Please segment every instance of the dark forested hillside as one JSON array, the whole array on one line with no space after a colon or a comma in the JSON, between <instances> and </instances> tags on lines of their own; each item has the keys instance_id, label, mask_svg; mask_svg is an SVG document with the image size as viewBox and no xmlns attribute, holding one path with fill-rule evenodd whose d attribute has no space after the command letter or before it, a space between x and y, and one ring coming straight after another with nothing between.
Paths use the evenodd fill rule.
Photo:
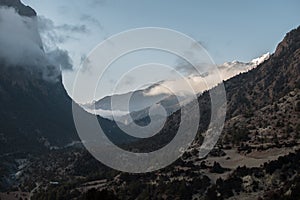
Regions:
<instances>
[{"instance_id":1,"label":"dark forested hillside","mask_svg":"<svg viewBox=\"0 0 300 200\"><path fill-rule=\"evenodd\" d=\"M256 68L247 73L235 77L225 82L225 85L229 104L228 109L228 117L232 117L249 111L254 111L279 99L295 89L300 87L300 34L300 26L298 28L289 32L283 40L278 46L275 52L270 59L266 61Z\"/></svg>"}]
</instances>

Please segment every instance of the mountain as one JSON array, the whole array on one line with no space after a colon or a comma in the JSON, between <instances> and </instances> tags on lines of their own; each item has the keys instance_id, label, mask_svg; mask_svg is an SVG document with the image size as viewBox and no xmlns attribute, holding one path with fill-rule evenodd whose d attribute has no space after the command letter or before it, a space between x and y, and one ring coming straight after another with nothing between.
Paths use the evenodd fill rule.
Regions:
<instances>
[{"instance_id":1,"label":"mountain","mask_svg":"<svg viewBox=\"0 0 300 200\"><path fill-rule=\"evenodd\" d=\"M274 54L253 60L252 64L261 63L248 72L248 67L252 66L235 61L221 68L224 72L234 70L239 65L245 72L231 78L224 77L228 103L226 120L222 135L214 149L204 158L199 158L199 148L209 124L211 114L210 96L208 90L200 93L198 99L200 110L200 118L198 134L195 141L182 157L166 168L153 172L141 174L134 174L119 172L104 166L94 158L83 148L75 148L66 144L78 140L74 126L71 107L73 102L66 93L61 81L61 75L57 75L55 66L48 63L37 62L38 65L20 64L13 65L0 56L0 199L18 198L39 199L204 199L208 200L239 199L261 199L265 200L278 199L300 199L300 150L300 26L287 34L283 40L277 47ZM174 138L181 120L181 114L179 109L170 114L162 130L154 137L138 140L123 133L115 122L98 116L99 122L109 138L121 148L135 152L148 152L160 148ZM26 19L36 16L27 13L32 12L18 1L1 1L6 6L15 7L18 13L25 14L19 10L25 9ZM144 114L138 110L130 113L143 124L148 122ZM84 114L83 119L89 122L94 116L77 106ZM170 100L162 98L156 104L176 105ZM31 45L37 45L41 57L45 55L36 41ZM156 94L151 90L160 86L155 84L147 93ZM188 118L193 120L197 117L190 114ZM67 145L67 148L50 148L54 146L63 147ZM188 77L192 80L200 77ZM1 51L0 55L6 53Z\"/></svg>"},{"instance_id":2,"label":"mountain","mask_svg":"<svg viewBox=\"0 0 300 200\"><path fill-rule=\"evenodd\" d=\"M0 6L7 8L14 8L21 17L25 17L23 22L28 24L26 27L32 27L28 36L37 35L37 41L31 42L28 48L37 46L38 55L34 58L36 65L24 64L16 63L12 64L4 55L6 53L1 51L0 60L0 153L27 152L38 152L49 149L52 146L62 146L78 139L73 121L71 108L72 101L67 94L62 83L62 79L61 75L57 75L56 67L39 61L45 61L45 56L40 41L38 30L33 28L38 26L36 24L36 12L31 8L22 4L19 0L0 0ZM55 79L47 79L55 73ZM27 57L27 61L33 58L33 57Z\"/></svg>"},{"instance_id":3,"label":"mountain","mask_svg":"<svg viewBox=\"0 0 300 200\"><path fill-rule=\"evenodd\" d=\"M84 105L87 110L91 112L95 109L95 113L105 118L113 119L112 114L111 102L114 98L114 120L127 124L131 124L133 120L138 121L147 117L150 107L160 105L164 107L169 115L180 109L180 105L176 96L165 92L162 85L166 85L169 86L176 91L178 85L180 85L182 81L188 81L199 95L207 89L198 84L199 80L206 76L212 76L217 73L214 69L205 73L200 76L198 75L191 75L184 79L162 81L152 85L144 89L121 94L117 94L112 96L107 96L97 101ZM267 53L247 63L237 61L229 62L217 66L217 68L222 75L224 81L241 73L244 73L253 69L265 61L269 59L270 55L271 54ZM181 98L185 101L184 104L189 103L189 99L186 99L183 94ZM126 103L129 98L129 110L126 106ZM160 119L159 115L156 119Z\"/></svg>"},{"instance_id":4,"label":"mountain","mask_svg":"<svg viewBox=\"0 0 300 200\"><path fill-rule=\"evenodd\" d=\"M254 110L262 107L279 99L290 92L295 88L299 88L300 82L300 78L299 74L300 70L299 64L300 28L298 28L289 32L281 43L277 47L275 53L270 56L270 59L264 62L258 67L244 74L242 74L233 78L229 81L225 83L229 105L228 108L228 117L233 117L239 114Z\"/></svg>"},{"instance_id":5,"label":"mountain","mask_svg":"<svg viewBox=\"0 0 300 200\"><path fill-rule=\"evenodd\" d=\"M146 93L156 86L154 85L151 86L143 90L139 90L122 94L118 94L111 96L107 96L95 102L85 105L88 109L92 109L94 106L97 112L98 109L98 113L101 114L101 111L110 111L112 110L111 106L112 98L114 98L114 99L117 103L115 110L118 111L124 112L124 114L129 114L125 112L129 109L125 107L127 99L130 99L129 110L131 112L138 111L146 108L162 100L167 97L165 94L160 94L151 96L147 96Z\"/></svg>"},{"instance_id":6,"label":"mountain","mask_svg":"<svg viewBox=\"0 0 300 200\"><path fill-rule=\"evenodd\" d=\"M217 144L207 157L200 159L198 154L202 139L210 119L210 97L208 91L202 93L198 99L201 115L199 133L196 140L184 155L170 166L154 172L142 174L133 174L120 172L104 167L88 154L76 150L54 152L35 161L33 167L30 167L32 178L21 183L26 187L30 182L41 182L36 173L38 171L40 175L49 174L40 190L34 195L35 199L48 199L55 194L56 198L67 199L75 199L79 197L83 199L99 199L103 198L118 199L201 199L212 200L235 199L260 199L264 200L279 199L287 199L292 200L300 198L300 162L300 79L300 26L287 34L274 53L269 58L247 73L240 74L224 82L228 98L227 116L222 134ZM133 143L135 151L152 148L165 138L176 133L180 119L180 112L178 111L170 115L161 136L149 144L149 140L143 140ZM52 174L46 170L39 171L46 161L52 163ZM52 186L48 183L52 178L61 180L60 185ZM65 168L69 170L56 170ZM63 179L58 178L63 174ZM78 176L82 177L76 180ZM70 161L66 162L71 157Z\"/></svg>"},{"instance_id":7,"label":"mountain","mask_svg":"<svg viewBox=\"0 0 300 200\"><path fill-rule=\"evenodd\" d=\"M8 28L8 30L1 29L1 32L7 32L8 36L0 37L0 44L4 43L6 45L0 47L0 154L4 156L7 155L22 154L27 155L33 153L40 153L59 148L68 147L73 144L77 144L79 140L73 119L72 108L73 101L68 95L63 85L61 72L59 67L50 62L46 54L43 49L43 45L37 27L36 12L31 8L22 4L20 0L12 1L0 0L0 27ZM135 138L121 135L123 132L117 127L115 122L98 116L99 123L102 125L104 130L114 133L109 136L115 143L135 140ZM77 110L83 111L79 105L73 104ZM16 26L11 26L11 19L15 19ZM95 115L87 114L87 119L93 118ZM10 38L18 39L16 42ZM27 33L22 35L18 32Z\"/></svg>"}]
</instances>

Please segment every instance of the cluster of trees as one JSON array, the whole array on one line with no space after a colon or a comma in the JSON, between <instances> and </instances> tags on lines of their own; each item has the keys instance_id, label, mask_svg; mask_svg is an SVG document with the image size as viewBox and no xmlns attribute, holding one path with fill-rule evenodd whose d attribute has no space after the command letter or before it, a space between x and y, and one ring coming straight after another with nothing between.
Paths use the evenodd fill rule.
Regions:
<instances>
[{"instance_id":1,"label":"cluster of trees","mask_svg":"<svg viewBox=\"0 0 300 200\"><path fill-rule=\"evenodd\" d=\"M240 128L234 127L232 130L232 143L239 146L241 142L245 142L249 140L250 138L249 139L249 134L250 134L248 129L246 127L242 127Z\"/></svg>"}]
</instances>

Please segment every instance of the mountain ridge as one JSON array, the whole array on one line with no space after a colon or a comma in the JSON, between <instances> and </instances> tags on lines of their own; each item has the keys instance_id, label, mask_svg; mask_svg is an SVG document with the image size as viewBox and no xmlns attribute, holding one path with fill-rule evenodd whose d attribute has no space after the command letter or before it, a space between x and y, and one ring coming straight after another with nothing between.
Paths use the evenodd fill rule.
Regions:
<instances>
[{"instance_id":1,"label":"mountain ridge","mask_svg":"<svg viewBox=\"0 0 300 200\"><path fill-rule=\"evenodd\" d=\"M105 118L113 119L112 112L111 103L111 99L114 98L114 103L117 104L114 108L116 109L120 108L120 110L114 110L114 120L122 122L126 124L132 122L131 117L135 120L138 120L146 117L151 106L158 105L162 105L167 111L168 115L169 115L180 109L180 106L176 96L168 94L147 95L150 94L152 89L154 89L162 84L168 81L161 81L146 88L142 90L132 91L127 93L114 95L105 97L97 101L93 101L92 103L82 105L90 112L97 114ZM219 70L221 70L225 73L231 74L226 76L225 74L224 81L237 75L240 73L244 73L248 71L253 69L265 61L269 59L270 55L271 54L267 53L261 56L250 61L246 63L237 61L227 62L217 66ZM126 100L130 95L129 114L127 108L118 106L125 104ZM148 99L147 103L140 106L132 108L135 104L140 104L145 98ZM188 78L193 79L197 79L198 77L193 75ZM200 95L204 90L200 90L200 92L196 95ZM209 75L207 74L205 75L201 75L201 77ZM149 100L150 97L154 100ZM189 102L185 102L185 104ZM176 82L176 80L173 81Z\"/></svg>"},{"instance_id":2,"label":"mountain ridge","mask_svg":"<svg viewBox=\"0 0 300 200\"><path fill-rule=\"evenodd\" d=\"M75 128L72 115L72 100L67 94L62 82L62 77L60 73L54 80L47 79L54 71L56 74L56 67L51 65L41 66L38 64L35 66L16 64L18 65L12 65L3 58L0 61L0 123L1 121L0 132L1 137L0 144L0 153L23 152L37 152L46 151L52 146L63 146L76 140L79 140ZM20 0L0 0L0 5L9 8L14 8L20 15L31 18L36 18L36 12L28 6L25 6ZM38 23L34 19L31 23ZM40 52L45 53L40 48Z\"/></svg>"}]
</instances>

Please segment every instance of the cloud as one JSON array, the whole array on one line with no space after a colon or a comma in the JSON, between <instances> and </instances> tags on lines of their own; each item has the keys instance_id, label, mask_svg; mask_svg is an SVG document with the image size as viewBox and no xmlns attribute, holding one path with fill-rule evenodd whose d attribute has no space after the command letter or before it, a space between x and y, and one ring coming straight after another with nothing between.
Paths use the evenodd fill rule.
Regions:
<instances>
[{"instance_id":1,"label":"cloud","mask_svg":"<svg viewBox=\"0 0 300 200\"><path fill-rule=\"evenodd\" d=\"M89 15L83 14L80 18L80 20L84 21L89 22L92 24L96 25L100 30L103 30L104 29L101 23L100 22L100 21L93 17Z\"/></svg>"},{"instance_id":2,"label":"cloud","mask_svg":"<svg viewBox=\"0 0 300 200\"><path fill-rule=\"evenodd\" d=\"M59 66L61 70L73 70L73 66L72 61L67 51L66 50L62 50L58 48L54 50L46 53L46 54L48 58L54 65Z\"/></svg>"},{"instance_id":3,"label":"cloud","mask_svg":"<svg viewBox=\"0 0 300 200\"><path fill-rule=\"evenodd\" d=\"M120 83L127 86L132 85L135 81L135 77L133 76L127 75L123 77L123 79Z\"/></svg>"},{"instance_id":4,"label":"cloud","mask_svg":"<svg viewBox=\"0 0 300 200\"><path fill-rule=\"evenodd\" d=\"M39 16L38 19L38 23L39 31L41 34L42 39L44 46L45 51L48 58L51 62L52 63L57 66L62 70L73 70L73 66L72 61L67 50L60 49L57 45L64 43L71 38L69 35L58 33L57 30L62 30L74 32L84 32L87 30L85 27L81 27L69 25L65 24L60 26L56 26L53 21L43 16Z\"/></svg>"},{"instance_id":5,"label":"cloud","mask_svg":"<svg viewBox=\"0 0 300 200\"><path fill-rule=\"evenodd\" d=\"M129 112L117 110L114 110L113 112L110 110L96 109L98 110L89 110L91 113L105 117L112 119L112 117L113 115L117 117L124 116L124 115L128 115L129 113Z\"/></svg>"},{"instance_id":6,"label":"cloud","mask_svg":"<svg viewBox=\"0 0 300 200\"><path fill-rule=\"evenodd\" d=\"M145 91L145 95L149 96L153 96L163 94L172 95L174 92L181 95L186 95L186 92L191 89L188 87L192 87L196 94L201 93L212 88L221 82L229 79L241 73L244 73L256 67L265 60L269 58L269 54L264 54L261 58L255 59L247 63L239 62L238 61L228 62L217 66L209 65L204 68L208 69L201 74L190 74L189 76L175 80L169 80L163 81L150 89ZM186 66L179 67L179 69L186 70L187 72L191 72Z\"/></svg>"},{"instance_id":7,"label":"cloud","mask_svg":"<svg viewBox=\"0 0 300 200\"><path fill-rule=\"evenodd\" d=\"M183 59L178 58L176 62L177 62L177 65L175 67L176 71L181 72L188 75L197 73L197 70L189 63Z\"/></svg>"},{"instance_id":8,"label":"cloud","mask_svg":"<svg viewBox=\"0 0 300 200\"><path fill-rule=\"evenodd\" d=\"M88 5L92 7L97 6L101 6L103 5L108 1L104 0L87 0Z\"/></svg>"},{"instance_id":9,"label":"cloud","mask_svg":"<svg viewBox=\"0 0 300 200\"><path fill-rule=\"evenodd\" d=\"M60 69L72 69L71 61L67 51L56 48L45 53L44 46L38 27L38 23L36 18L21 16L13 8L1 7L0 8L0 60L4 62L7 66L12 67L16 66L23 67L37 75L40 74L43 79L50 81L58 81L61 74ZM44 28L51 26L51 20L44 24Z\"/></svg>"},{"instance_id":10,"label":"cloud","mask_svg":"<svg viewBox=\"0 0 300 200\"><path fill-rule=\"evenodd\" d=\"M183 58L178 58L177 60L177 64L175 68L178 71L188 76L190 75L200 75L207 72L211 66L211 60L207 54L205 46L203 42L198 41L198 42L191 43L190 49L184 52L184 57L190 61L190 62L188 62L188 61ZM191 62L193 63L197 65L197 68L201 70L199 74L199 71L190 63Z\"/></svg>"},{"instance_id":11,"label":"cloud","mask_svg":"<svg viewBox=\"0 0 300 200\"><path fill-rule=\"evenodd\" d=\"M58 44L65 43L70 37L65 35L59 34L55 31L55 26L53 21L47 18L42 16L38 16L37 21L38 19L38 28L42 38L44 45L47 48L53 46L53 44Z\"/></svg>"},{"instance_id":12,"label":"cloud","mask_svg":"<svg viewBox=\"0 0 300 200\"><path fill-rule=\"evenodd\" d=\"M38 16L38 28L41 34L45 46L50 47L54 45L52 44L61 44L66 42L71 39L75 40L79 40L73 36L70 36L70 33L75 34L83 34L88 33L90 32L85 25L72 25L68 24L56 25L55 24L52 20L43 16Z\"/></svg>"},{"instance_id":13,"label":"cloud","mask_svg":"<svg viewBox=\"0 0 300 200\"><path fill-rule=\"evenodd\" d=\"M67 31L65 32L81 33L88 33L89 31L85 25L78 25L62 24L64 25L55 26L54 28L58 30Z\"/></svg>"},{"instance_id":14,"label":"cloud","mask_svg":"<svg viewBox=\"0 0 300 200\"><path fill-rule=\"evenodd\" d=\"M199 76L188 76L190 77L186 77L174 80L170 80L164 81L148 90L144 93L147 96L154 96L163 94L170 95L188 96L194 93L199 93L208 89L209 89L205 82L203 77Z\"/></svg>"},{"instance_id":15,"label":"cloud","mask_svg":"<svg viewBox=\"0 0 300 200\"><path fill-rule=\"evenodd\" d=\"M38 20L39 30L43 32L48 31L53 31L58 30L70 32L79 33L88 33L89 31L85 25L83 24L77 25L69 24L65 24L57 25L50 19L43 16L38 16Z\"/></svg>"},{"instance_id":16,"label":"cloud","mask_svg":"<svg viewBox=\"0 0 300 200\"><path fill-rule=\"evenodd\" d=\"M24 17L20 16L13 8L8 8L0 7L0 56L7 62L12 65L18 65L22 64L29 65L33 66L39 64L45 60L44 56L42 41L37 30L37 26L34 18Z\"/></svg>"},{"instance_id":17,"label":"cloud","mask_svg":"<svg viewBox=\"0 0 300 200\"><path fill-rule=\"evenodd\" d=\"M82 56L81 54L80 63L80 71L83 73L87 72L91 74L92 73L91 69L92 69L91 61L90 60L86 55L87 54L83 54Z\"/></svg>"}]
</instances>

